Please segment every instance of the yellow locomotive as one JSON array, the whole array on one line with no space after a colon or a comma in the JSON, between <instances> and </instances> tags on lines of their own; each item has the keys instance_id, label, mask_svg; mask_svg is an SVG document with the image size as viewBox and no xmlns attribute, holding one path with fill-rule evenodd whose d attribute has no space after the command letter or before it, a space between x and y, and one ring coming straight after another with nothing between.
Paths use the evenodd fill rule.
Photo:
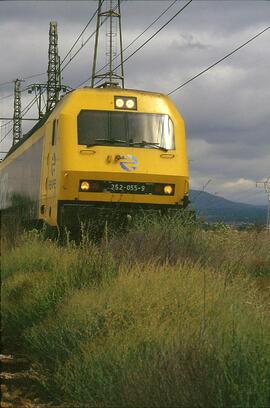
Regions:
<instances>
[{"instance_id":1,"label":"yellow locomotive","mask_svg":"<svg viewBox=\"0 0 270 408\"><path fill-rule=\"evenodd\" d=\"M114 87L106 88L85 88L74 90L61 99L52 112L42 120L12 148L6 157L0 164L0 210L11 207L13 194L29 198L35 205L35 210L30 217L42 220L53 226L60 226L68 224L72 218L80 219L85 214L96 216L101 210L109 212L114 208L125 213L129 213L139 208L144 209L159 210L185 207L188 202L189 181L184 122L171 100L162 94Z\"/></svg>"}]
</instances>

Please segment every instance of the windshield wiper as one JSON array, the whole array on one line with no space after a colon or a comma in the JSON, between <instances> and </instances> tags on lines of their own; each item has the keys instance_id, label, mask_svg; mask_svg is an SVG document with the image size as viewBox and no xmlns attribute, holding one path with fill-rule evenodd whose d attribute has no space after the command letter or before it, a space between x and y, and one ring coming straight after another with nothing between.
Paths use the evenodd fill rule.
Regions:
<instances>
[{"instance_id":1,"label":"windshield wiper","mask_svg":"<svg viewBox=\"0 0 270 408\"><path fill-rule=\"evenodd\" d=\"M105 139L101 138L103 139L95 139L94 143L88 144L87 147L90 147L96 145L100 143L105 142L113 144L118 143L127 144L127 141L126 140L114 139Z\"/></svg>"},{"instance_id":2,"label":"windshield wiper","mask_svg":"<svg viewBox=\"0 0 270 408\"><path fill-rule=\"evenodd\" d=\"M119 143L131 146L152 146L153 148L161 150L166 152L169 150L164 147L160 146L160 144L156 142L144 141L145 140L138 142L127 142L126 140L116 139L109 139L102 138L98 139L94 139L96 140L92 143L87 145L87 147L89 147L105 142L111 144L115 144Z\"/></svg>"},{"instance_id":3,"label":"windshield wiper","mask_svg":"<svg viewBox=\"0 0 270 408\"><path fill-rule=\"evenodd\" d=\"M162 150L167 152L169 150L164 147L160 146L160 144L159 143L146 141L142 140L144 141L138 142L130 142L130 145L134 146L138 145L139 146L152 146L154 148Z\"/></svg>"}]
</instances>

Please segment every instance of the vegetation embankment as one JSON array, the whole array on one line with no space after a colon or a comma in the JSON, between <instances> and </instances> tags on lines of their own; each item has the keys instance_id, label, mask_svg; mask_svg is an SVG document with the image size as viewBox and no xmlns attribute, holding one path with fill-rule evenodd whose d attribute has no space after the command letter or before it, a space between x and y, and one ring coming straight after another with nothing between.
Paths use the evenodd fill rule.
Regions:
<instances>
[{"instance_id":1,"label":"vegetation embankment","mask_svg":"<svg viewBox=\"0 0 270 408\"><path fill-rule=\"evenodd\" d=\"M270 399L270 317L269 310L270 246L269 236L263 232L239 232L222 226L207 232L202 225L184 216L159 220L149 217L136 222L129 232L116 234L110 237L106 234L100 245L94 245L84 233L79 247L69 241L63 248L34 230L21 236L15 248L3 255L2 264L3 295L2 316L5 336L17 336L24 348L49 370L48 388L54 399L72 401L73 406L101 407L268 407Z\"/></svg>"}]
</instances>

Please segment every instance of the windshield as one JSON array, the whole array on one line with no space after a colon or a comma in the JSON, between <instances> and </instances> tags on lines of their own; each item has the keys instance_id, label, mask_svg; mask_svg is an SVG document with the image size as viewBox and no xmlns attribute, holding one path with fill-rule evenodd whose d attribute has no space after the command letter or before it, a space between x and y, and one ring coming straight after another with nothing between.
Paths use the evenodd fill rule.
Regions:
<instances>
[{"instance_id":1,"label":"windshield","mask_svg":"<svg viewBox=\"0 0 270 408\"><path fill-rule=\"evenodd\" d=\"M168 150L175 149L173 124L169 116L162 114L155 114L127 112L96 111L82 110L78 116L78 144L83 145L93 145L98 144L125 145L146 148L162 148Z\"/></svg>"}]
</instances>

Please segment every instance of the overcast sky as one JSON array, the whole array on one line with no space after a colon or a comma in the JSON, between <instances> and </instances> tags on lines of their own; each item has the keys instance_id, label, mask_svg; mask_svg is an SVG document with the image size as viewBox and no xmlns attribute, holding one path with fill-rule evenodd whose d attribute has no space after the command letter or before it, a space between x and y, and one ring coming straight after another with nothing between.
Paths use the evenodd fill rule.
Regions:
<instances>
[{"instance_id":1,"label":"overcast sky","mask_svg":"<svg viewBox=\"0 0 270 408\"><path fill-rule=\"evenodd\" d=\"M200 189L207 183L206 191L234 200L248 203L265 204L267 200L263 190L256 188L256 181L266 179L270 174L270 29L262 35L214 68L182 88L171 96L185 120L190 164L191 188ZM270 25L270 1L194 0L161 32L125 64L126 87L167 93L234 49L262 30ZM62 59L97 8L97 1L0 1L0 84L21 77L46 72L47 64L49 22L55 19L58 23L59 49ZM130 0L122 2L122 25L124 48L159 16L174 1L144 1ZM63 82L75 87L91 75L94 37L63 72ZM126 53L126 57L176 13L187 2L178 0ZM7 96L13 93L13 83L0 87L0 117L13 115L13 98ZM11 143L10 135L0 145L0 151L8 150ZM93 21L83 36L83 42L95 29L96 20ZM26 106L33 96L23 92L22 109ZM46 82L46 76L25 81L23 88L32 82ZM0 140L11 127L0 127ZM105 49L103 45L99 65L104 64ZM106 39L104 26L100 40L104 44ZM35 117L37 111L33 110L27 114ZM30 128L24 122L24 131Z\"/></svg>"}]
</instances>

